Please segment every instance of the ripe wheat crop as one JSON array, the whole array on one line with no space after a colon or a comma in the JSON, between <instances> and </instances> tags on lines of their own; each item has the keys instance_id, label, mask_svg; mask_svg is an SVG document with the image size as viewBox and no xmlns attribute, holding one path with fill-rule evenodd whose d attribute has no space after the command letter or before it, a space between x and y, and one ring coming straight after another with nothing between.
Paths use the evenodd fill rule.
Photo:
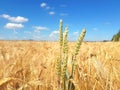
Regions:
<instances>
[{"instance_id":1,"label":"ripe wheat crop","mask_svg":"<svg viewBox=\"0 0 120 90\"><path fill-rule=\"evenodd\" d=\"M59 53L59 43L57 42L46 42L16 41L0 41L0 90L52 90L57 90L58 85L57 84L57 77L55 67L55 62L58 57L57 56ZM120 90L120 52L119 54L120 48L120 43L118 42L83 42L76 60L77 60L77 67L73 81L78 90ZM74 52L73 48L75 47L75 43L73 42L69 42L68 45L68 53L70 57L68 59L68 71L71 71L71 57L73 56L70 54Z\"/></svg>"},{"instance_id":2,"label":"ripe wheat crop","mask_svg":"<svg viewBox=\"0 0 120 90\"><path fill-rule=\"evenodd\" d=\"M46 42L24 41L0 41L0 90L120 90L120 52L119 54L120 48L120 42L82 42L85 33L84 29L82 33L78 40L78 43L72 42L68 42L67 38L68 32L68 28L66 28L66 30L63 35L63 32L61 29L60 32L59 42ZM62 20L61 22L60 29L62 28Z\"/></svg>"}]
</instances>

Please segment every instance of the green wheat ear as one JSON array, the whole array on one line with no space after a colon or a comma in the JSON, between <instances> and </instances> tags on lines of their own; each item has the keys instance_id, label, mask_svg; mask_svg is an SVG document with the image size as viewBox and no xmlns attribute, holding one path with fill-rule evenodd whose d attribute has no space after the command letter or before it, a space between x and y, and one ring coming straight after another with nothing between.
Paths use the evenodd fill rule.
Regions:
<instances>
[{"instance_id":1,"label":"green wheat ear","mask_svg":"<svg viewBox=\"0 0 120 90\"><path fill-rule=\"evenodd\" d=\"M74 76L74 74L77 64L76 57L78 54L80 46L83 40L86 33L86 29L83 29L79 37L76 45L75 50L72 56L72 67L71 78L75 77ZM68 89L69 90L75 90L75 88L74 84L70 81L69 80Z\"/></svg>"},{"instance_id":2,"label":"green wheat ear","mask_svg":"<svg viewBox=\"0 0 120 90\"><path fill-rule=\"evenodd\" d=\"M83 29L78 39L74 53L74 56L78 55L79 49L82 42L86 33L86 29Z\"/></svg>"},{"instance_id":3,"label":"green wheat ear","mask_svg":"<svg viewBox=\"0 0 120 90\"><path fill-rule=\"evenodd\" d=\"M63 25L63 21L61 20L60 20L59 33L59 37L60 51L60 55L57 59L56 66L57 71L56 69L58 77L59 81L60 80L61 72L61 64L62 58L62 54L63 40L63 29L62 31L63 28L62 23Z\"/></svg>"},{"instance_id":4,"label":"green wheat ear","mask_svg":"<svg viewBox=\"0 0 120 90\"><path fill-rule=\"evenodd\" d=\"M63 42L63 24L62 26L63 22L64 21L60 20L59 33L59 38L60 48L62 48Z\"/></svg>"},{"instance_id":5,"label":"green wheat ear","mask_svg":"<svg viewBox=\"0 0 120 90\"><path fill-rule=\"evenodd\" d=\"M61 70L61 62L59 57L57 57L56 64L56 71L58 78L60 78Z\"/></svg>"},{"instance_id":6,"label":"green wheat ear","mask_svg":"<svg viewBox=\"0 0 120 90\"><path fill-rule=\"evenodd\" d=\"M76 45L75 50L72 57L72 62L73 60L72 67L72 73L71 74L73 78L73 74L74 74L77 63L76 61L76 57L78 54L80 46L83 40L86 33L86 29L83 29L79 37Z\"/></svg>"},{"instance_id":7,"label":"green wheat ear","mask_svg":"<svg viewBox=\"0 0 120 90\"><path fill-rule=\"evenodd\" d=\"M68 27L66 27L65 30L63 40L63 53L66 53L67 55L68 51L68 44L67 46L68 42L67 38L68 34Z\"/></svg>"},{"instance_id":8,"label":"green wheat ear","mask_svg":"<svg viewBox=\"0 0 120 90\"><path fill-rule=\"evenodd\" d=\"M64 36L63 41L64 39L63 44L63 54L64 52L63 61L63 66L62 69L63 67L62 72L62 79L64 80L66 77L67 64L68 58L68 42L67 38L68 34L68 27L65 28Z\"/></svg>"},{"instance_id":9,"label":"green wheat ear","mask_svg":"<svg viewBox=\"0 0 120 90\"><path fill-rule=\"evenodd\" d=\"M75 85L70 81L68 82L69 79L73 78L75 70L77 64L76 57L78 55L79 49L85 35L86 31L87 30L83 29L78 39L77 43L75 47L75 49L72 55L72 71L70 75L67 69L68 53L68 38L67 40L68 36L67 38L68 34L68 27L65 28L65 31L63 35L63 22L64 21L60 20L59 33L59 40L60 50L60 54L56 61L56 69L58 81L58 90L75 90ZM61 78L62 80L62 85L61 82Z\"/></svg>"},{"instance_id":10,"label":"green wheat ear","mask_svg":"<svg viewBox=\"0 0 120 90\"><path fill-rule=\"evenodd\" d=\"M56 64L56 70L58 81L58 90L60 90L61 86L60 82L61 80L60 81L61 75L61 67L62 59L62 55L63 49L62 51L63 47L63 24L62 26L63 22L64 21L60 20L59 33L59 39L60 51L60 55L57 59Z\"/></svg>"},{"instance_id":11,"label":"green wheat ear","mask_svg":"<svg viewBox=\"0 0 120 90\"><path fill-rule=\"evenodd\" d=\"M61 65L63 57L62 55L63 49L63 22L64 21L60 20L59 33L59 38L60 50L59 62L58 66L59 64L60 73L59 77L58 75L60 81L61 69Z\"/></svg>"}]
</instances>

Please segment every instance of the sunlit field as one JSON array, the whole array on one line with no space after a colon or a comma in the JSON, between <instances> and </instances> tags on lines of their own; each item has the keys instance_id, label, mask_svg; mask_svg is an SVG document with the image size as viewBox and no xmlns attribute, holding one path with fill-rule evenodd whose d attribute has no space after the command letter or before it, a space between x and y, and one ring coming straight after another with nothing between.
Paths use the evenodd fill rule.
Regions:
<instances>
[{"instance_id":1,"label":"sunlit field","mask_svg":"<svg viewBox=\"0 0 120 90\"><path fill-rule=\"evenodd\" d=\"M56 70L55 66L57 57L59 56L59 43L57 42L45 42L25 41L0 41L0 90L57 90L58 88ZM75 75L72 81L75 86L75 90L120 90L120 42L83 42L80 48L79 55L78 53L77 60L77 64L75 72ZM71 71L71 60L75 45L75 42L69 42L68 45L68 56L69 54L68 61L68 71Z\"/></svg>"}]
</instances>

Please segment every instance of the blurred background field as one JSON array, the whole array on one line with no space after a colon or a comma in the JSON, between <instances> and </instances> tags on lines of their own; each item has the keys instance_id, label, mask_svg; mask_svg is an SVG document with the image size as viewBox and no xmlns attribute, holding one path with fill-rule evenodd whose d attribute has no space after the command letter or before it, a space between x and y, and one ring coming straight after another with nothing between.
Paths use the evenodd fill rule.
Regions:
<instances>
[{"instance_id":1,"label":"blurred background field","mask_svg":"<svg viewBox=\"0 0 120 90\"><path fill-rule=\"evenodd\" d=\"M0 41L0 90L57 90L57 81L55 68L55 64L56 60L59 55L59 43L57 42L50 42L20 41ZM77 68L75 72L75 76L73 80L74 83L77 88L76 90L120 90L120 42L83 42L80 49L79 54L77 57ZM71 70L71 61L73 49L75 47L75 43L73 42L69 42L69 47L68 51L69 56L68 63L68 70Z\"/></svg>"}]
</instances>

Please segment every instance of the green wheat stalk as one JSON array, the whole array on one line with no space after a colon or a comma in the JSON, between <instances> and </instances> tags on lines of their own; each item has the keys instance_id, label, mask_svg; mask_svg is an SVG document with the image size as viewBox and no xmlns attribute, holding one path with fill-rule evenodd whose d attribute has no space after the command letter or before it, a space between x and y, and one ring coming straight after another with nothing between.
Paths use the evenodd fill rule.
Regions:
<instances>
[{"instance_id":1,"label":"green wheat stalk","mask_svg":"<svg viewBox=\"0 0 120 90\"><path fill-rule=\"evenodd\" d=\"M72 67L71 78L73 78L76 67L77 66L76 57L78 54L80 48L80 44L81 45L83 40L86 33L86 29L83 29L79 37L76 45L75 50L72 57ZM69 88L69 90L73 90L74 86L72 82L69 82L68 90Z\"/></svg>"},{"instance_id":2,"label":"green wheat stalk","mask_svg":"<svg viewBox=\"0 0 120 90\"><path fill-rule=\"evenodd\" d=\"M63 29L62 31L63 27L62 24L63 24L62 20L60 20L59 33L59 37L60 51L60 55L57 59L56 64L56 68L58 81L58 90L60 90L61 86L60 82L61 74L61 66L62 58L62 54L63 40Z\"/></svg>"},{"instance_id":3,"label":"green wheat stalk","mask_svg":"<svg viewBox=\"0 0 120 90\"><path fill-rule=\"evenodd\" d=\"M67 26L64 33L63 42L63 61L62 70L62 74L63 86L63 90L66 90L66 72L67 68L68 54L68 42L67 38L68 34L68 28Z\"/></svg>"},{"instance_id":4,"label":"green wheat stalk","mask_svg":"<svg viewBox=\"0 0 120 90\"><path fill-rule=\"evenodd\" d=\"M62 23L63 24L62 20L60 20L59 33L59 40L60 50L60 54L58 58L57 59L56 64L56 68L58 83L58 90L75 90L75 86L70 79L73 79L74 73L77 65L76 58L77 54L78 56L79 49L82 42L86 33L86 31L87 30L83 29L78 39L77 43L75 47L75 49L72 55L72 70L70 75L67 69L68 55L68 38L67 40L68 36L68 27L65 28L65 32L63 34L63 27ZM62 85L61 82L61 77L62 79Z\"/></svg>"},{"instance_id":5,"label":"green wheat stalk","mask_svg":"<svg viewBox=\"0 0 120 90\"><path fill-rule=\"evenodd\" d=\"M80 48L80 44L81 45L83 40L86 33L86 29L83 29L79 37L76 45L75 50L73 54L73 59L72 57L73 62L72 73L72 77L73 75L77 64L76 61L76 57L78 54Z\"/></svg>"}]
</instances>

